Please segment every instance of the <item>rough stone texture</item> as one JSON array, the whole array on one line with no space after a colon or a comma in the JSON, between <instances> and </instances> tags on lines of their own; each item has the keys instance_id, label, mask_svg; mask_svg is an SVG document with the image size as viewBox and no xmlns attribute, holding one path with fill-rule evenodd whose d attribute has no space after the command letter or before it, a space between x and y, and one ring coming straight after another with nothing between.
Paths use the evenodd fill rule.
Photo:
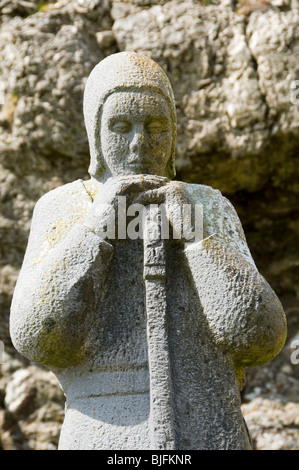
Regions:
<instances>
[{"instance_id":1,"label":"rough stone texture","mask_svg":"<svg viewBox=\"0 0 299 470\"><path fill-rule=\"evenodd\" d=\"M146 51L163 66L171 79L178 105L179 133L177 152L178 178L191 182L208 184L220 189L234 204L241 218L250 249L259 268L281 299L288 317L289 341L298 333L298 263L297 256L298 234L298 107L290 102L289 82L298 77L298 1L264 2L241 1L235 8L228 3L204 5L197 1L191 2L59 2L38 7L39 2L4 1L0 3L0 62L1 76L5 81L5 104L0 106L1 122L1 220L1 309L0 338L5 341L8 364L14 363L15 352L10 343L8 332L8 314L13 289L25 250L33 207L40 196L49 190L85 175L89 160L87 142L82 116L82 94L85 80L93 65L105 55L128 48ZM273 389L278 402L298 402L298 365L291 364L289 351L268 365L247 370L248 380L243 396L244 401L250 401L252 396L265 396ZM272 431L284 448L298 448L298 431L295 423L292 443L286 440L274 416ZM7 420L6 428L11 436L11 446L26 446L28 441L24 436L18 441L13 427ZM249 423L264 432L259 416L255 415ZM271 439L256 441L257 449L272 446ZM12 375L0 366L5 385ZM269 415L273 415L273 407L267 402ZM40 436L36 433L35 443L30 445L37 446ZM4 397L6 388L3 384L0 396ZM7 414L1 397L2 414ZM27 367L28 363L20 362L20 366ZM236 52L231 54L231 44Z\"/></svg>"},{"instance_id":2,"label":"rough stone texture","mask_svg":"<svg viewBox=\"0 0 299 470\"><path fill-rule=\"evenodd\" d=\"M276 400L264 399L260 397L252 400L250 404L243 405L243 414L245 418L253 439L258 449L275 450L298 450L298 433L297 429L299 424L298 420L299 412L299 407L298 403L290 402L286 404Z\"/></svg>"},{"instance_id":3,"label":"rough stone texture","mask_svg":"<svg viewBox=\"0 0 299 470\"><path fill-rule=\"evenodd\" d=\"M53 374L39 366L33 365L24 368L22 362L15 360L10 360L6 355L5 360L5 364L2 368L1 386L1 390L5 390L5 397L2 397L2 408L0 413L1 433L1 449L6 450L13 450L17 449L22 450L52 450L56 449L60 431L60 427L64 416L64 396L61 389L57 385L57 380Z\"/></svg>"}]
</instances>

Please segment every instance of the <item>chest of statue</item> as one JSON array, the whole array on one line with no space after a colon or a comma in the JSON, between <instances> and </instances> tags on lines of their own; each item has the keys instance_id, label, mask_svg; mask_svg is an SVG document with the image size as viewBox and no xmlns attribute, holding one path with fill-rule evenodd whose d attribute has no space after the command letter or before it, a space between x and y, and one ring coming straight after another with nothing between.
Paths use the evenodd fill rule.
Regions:
<instances>
[{"instance_id":1,"label":"chest of statue","mask_svg":"<svg viewBox=\"0 0 299 470\"><path fill-rule=\"evenodd\" d=\"M101 370L120 368L130 368L145 366L148 360L147 335L147 319L145 282L143 277L144 267L144 255L143 240L139 239L133 240L127 239L117 241L114 246L114 253L108 275L105 294L96 307L93 316L94 325L92 329L92 336L88 339L91 349L89 355L90 364L94 369ZM200 323L197 319L200 315L200 306L199 301L194 295L188 276L188 270L184 264L182 249L172 250L166 242L166 270L165 289L168 305L166 314L170 336L168 341L172 342L172 335L175 343L180 340L185 343L186 333L189 337L192 331L197 329L197 336L200 336ZM159 295L156 291L157 300L159 302Z\"/></svg>"}]
</instances>

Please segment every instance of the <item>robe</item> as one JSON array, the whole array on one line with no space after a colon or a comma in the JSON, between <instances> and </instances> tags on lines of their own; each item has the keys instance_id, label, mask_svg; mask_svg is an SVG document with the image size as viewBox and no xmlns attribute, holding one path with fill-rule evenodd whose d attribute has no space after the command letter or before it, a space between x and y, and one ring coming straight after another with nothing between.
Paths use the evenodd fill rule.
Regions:
<instances>
[{"instance_id":1,"label":"robe","mask_svg":"<svg viewBox=\"0 0 299 470\"><path fill-rule=\"evenodd\" d=\"M146 297L143 275L143 243L142 239L104 240L84 225L84 220L101 185L92 181L78 180L49 192L38 201L34 211L28 246L13 297L10 325L12 341L18 351L31 360L46 366L54 372L66 396L65 418L60 437L59 449L136 449L191 449L250 449L249 438L240 408L240 396L245 368L271 361L283 346L286 334L286 320L281 304L266 280L259 274L249 250L240 221L233 206L219 191L203 185L183 184L192 201L203 206L204 240L185 244L166 241L166 275L165 284L167 309L165 323L166 338L162 346L162 358L149 369ZM160 409L160 417L153 422L153 410L167 389L168 408ZM163 388L163 377L155 380L166 360L169 386ZM159 289L153 288L152 299L159 298Z\"/></svg>"}]
</instances>

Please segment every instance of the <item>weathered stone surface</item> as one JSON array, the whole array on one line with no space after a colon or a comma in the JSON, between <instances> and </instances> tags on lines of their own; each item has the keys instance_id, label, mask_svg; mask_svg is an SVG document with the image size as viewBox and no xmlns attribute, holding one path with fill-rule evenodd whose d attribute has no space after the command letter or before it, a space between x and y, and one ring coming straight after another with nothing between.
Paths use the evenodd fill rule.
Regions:
<instances>
[{"instance_id":1,"label":"weathered stone surface","mask_svg":"<svg viewBox=\"0 0 299 470\"><path fill-rule=\"evenodd\" d=\"M5 340L5 348L15 354L8 335L8 314L13 290L25 249L33 208L38 198L48 191L85 174L89 160L87 140L82 117L82 94L85 80L92 66L105 55L131 47L147 52L164 67L170 77L179 106L178 177L187 181L212 185L228 195L240 215L249 245L259 268L281 299L288 317L290 340L299 329L297 295L299 283L296 248L298 244L298 107L288 100L288 85L296 73L298 50L298 2L257 2L241 1L235 10L228 1L218 5L202 5L196 1L184 8L185 2L112 2L111 6L104 2L46 2L38 12L40 2L4 1L0 3L0 34L1 76L5 81L5 105L0 104L1 144L1 285L0 300L2 315L0 326L0 339ZM288 353L280 364L276 361L260 369L264 372L258 375L254 368L248 378L247 389L251 390L250 383L265 393L264 381L281 396L293 398L291 379L298 383L298 366L292 365ZM235 35L239 38L245 56L236 53L236 61L227 50ZM289 386L285 387L278 377L283 366L291 367L292 373L286 375ZM238 90L243 90L243 83L251 90L250 96L244 91L248 104L235 98ZM242 109L257 113L257 122L242 120ZM144 30L137 23L137 8L143 11ZM163 32L161 26L166 28L165 11L172 27L170 35ZM56 138L52 140L52 125L59 121L59 128L55 127ZM64 51L62 59L54 61L55 53ZM204 45L208 50L208 59L204 59ZM229 95L232 76L234 94ZM198 63L206 74L203 80ZM257 145L257 153L251 153L250 149ZM78 27L78 34L72 33L72 27ZM57 87L60 81L64 87L63 92ZM123 36L121 28L127 31L127 39ZM225 97L218 94L225 89ZM63 116L69 116L72 120L64 120ZM237 25L235 34L231 25ZM234 118L238 127L232 126ZM195 14L188 16L188 9ZM155 40L157 53L152 45ZM33 133L34 145L30 142ZM76 51L77 62L72 51Z\"/></svg>"}]
</instances>

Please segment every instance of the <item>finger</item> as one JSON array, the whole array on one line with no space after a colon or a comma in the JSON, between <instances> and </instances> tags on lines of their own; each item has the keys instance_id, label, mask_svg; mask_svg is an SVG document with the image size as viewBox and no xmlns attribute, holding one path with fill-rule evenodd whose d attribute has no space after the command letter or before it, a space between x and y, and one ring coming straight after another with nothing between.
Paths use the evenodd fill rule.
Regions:
<instances>
[{"instance_id":1,"label":"finger","mask_svg":"<svg viewBox=\"0 0 299 470\"><path fill-rule=\"evenodd\" d=\"M165 189L160 187L161 188L152 189L141 193L134 198L134 203L137 203L146 206L152 204L161 204L165 203Z\"/></svg>"},{"instance_id":2,"label":"finger","mask_svg":"<svg viewBox=\"0 0 299 470\"><path fill-rule=\"evenodd\" d=\"M163 183L169 182L170 180L166 177L158 175L150 174L134 174L136 175L131 175L116 177L118 178L125 181L125 180L146 181L155 181Z\"/></svg>"},{"instance_id":3,"label":"finger","mask_svg":"<svg viewBox=\"0 0 299 470\"><path fill-rule=\"evenodd\" d=\"M164 186L166 183L165 181L153 179L136 179L126 184L126 182L122 182L122 191L121 189L122 194L126 195L135 194L147 191L158 189Z\"/></svg>"},{"instance_id":4,"label":"finger","mask_svg":"<svg viewBox=\"0 0 299 470\"><path fill-rule=\"evenodd\" d=\"M138 174L136 175L125 175L116 177L112 177L108 179L105 183L105 185L109 185L115 183L123 183L127 184L134 183L147 183L164 184L169 183L169 179L166 177L155 175L142 174Z\"/></svg>"}]
</instances>

